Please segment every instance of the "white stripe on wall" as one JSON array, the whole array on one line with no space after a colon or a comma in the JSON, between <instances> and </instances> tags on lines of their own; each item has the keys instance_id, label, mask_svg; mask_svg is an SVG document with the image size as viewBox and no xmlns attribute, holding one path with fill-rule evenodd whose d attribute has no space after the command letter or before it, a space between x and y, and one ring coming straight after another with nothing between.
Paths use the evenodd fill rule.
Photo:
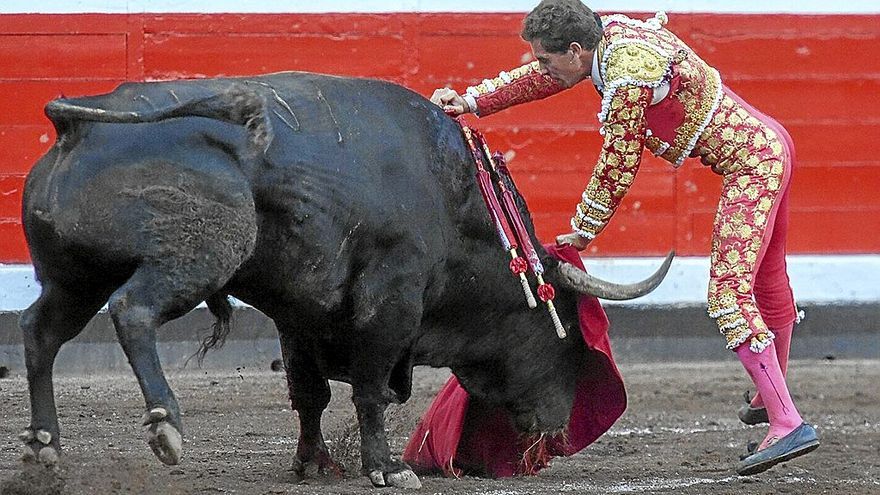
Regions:
<instances>
[{"instance_id":1,"label":"white stripe on wall","mask_svg":"<svg viewBox=\"0 0 880 495\"><path fill-rule=\"evenodd\" d=\"M803 255L787 256L789 272L796 299L799 303L827 304L880 303L880 255L848 255L844 256L824 255L807 256ZM655 291L647 296L631 301L603 301L604 305L705 305L708 282L709 260L705 257L680 257L675 259L665 280ZM0 265L0 311L18 311L26 308L38 297L40 290L39 284L34 280L32 265ZM660 265L662 258L585 258L585 264L590 273L607 280L622 283L630 283L646 278Z\"/></svg>"},{"instance_id":2,"label":"white stripe on wall","mask_svg":"<svg viewBox=\"0 0 880 495\"><path fill-rule=\"evenodd\" d=\"M28 0L1 0L0 13L242 13L285 13L290 12L309 13L344 12L370 13L375 12L527 12L537 4L539 0L486 0L474 1L452 0L317 0L313 1L293 0L282 1L274 0L54 0L47 2ZM749 0L729 1L707 0L585 0L589 6L598 12L653 12L660 9L669 12L757 13L830 14L880 14L880 2L872 0L861 0L846 2L833 2L826 0Z\"/></svg>"}]
</instances>

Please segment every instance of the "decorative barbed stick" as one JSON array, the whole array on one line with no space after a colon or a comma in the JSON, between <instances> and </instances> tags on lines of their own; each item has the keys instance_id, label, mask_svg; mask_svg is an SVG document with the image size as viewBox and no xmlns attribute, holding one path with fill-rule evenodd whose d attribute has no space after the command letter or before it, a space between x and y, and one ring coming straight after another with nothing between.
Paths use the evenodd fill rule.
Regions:
<instances>
[{"instance_id":1,"label":"decorative barbed stick","mask_svg":"<svg viewBox=\"0 0 880 495\"><path fill-rule=\"evenodd\" d=\"M458 121L477 168L477 177L482 196L492 219L495 228L503 247L511 256L509 267L512 273L518 276L529 308L535 308L537 304L529 286L525 273L529 264L517 252L517 239L502 208L491 182L491 178L483 163L482 153L475 142L474 133L460 117Z\"/></svg>"}]
</instances>

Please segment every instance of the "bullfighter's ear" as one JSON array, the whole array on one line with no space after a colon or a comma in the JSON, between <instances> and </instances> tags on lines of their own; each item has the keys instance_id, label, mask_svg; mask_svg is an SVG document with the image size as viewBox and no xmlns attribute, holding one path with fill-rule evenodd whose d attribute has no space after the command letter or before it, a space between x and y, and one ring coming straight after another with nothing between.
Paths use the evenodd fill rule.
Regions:
<instances>
[{"instance_id":1,"label":"bullfighter's ear","mask_svg":"<svg viewBox=\"0 0 880 495\"><path fill-rule=\"evenodd\" d=\"M582 294L610 300L625 300L634 299L646 295L654 290L664 279L675 255L675 251L670 251L663 263L654 274L642 281L630 284L619 284L606 281L593 276L568 263L561 262L557 268L558 284Z\"/></svg>"}]
</instances>

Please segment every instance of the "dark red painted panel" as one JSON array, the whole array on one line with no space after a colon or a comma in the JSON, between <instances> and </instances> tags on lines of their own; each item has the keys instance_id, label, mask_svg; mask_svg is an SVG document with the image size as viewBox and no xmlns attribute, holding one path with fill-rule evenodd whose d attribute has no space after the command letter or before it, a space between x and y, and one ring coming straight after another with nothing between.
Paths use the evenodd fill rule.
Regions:
<instances>
[{"instance_id":1,"label":"dark red painted panel","mask_svg":"<svg viewBox=\"0 0 880 495\"><path fill-rule=\"evenodd\" d=\"M880 210L880 162L874 166L838 166L829 171L819 167L807 167L796 170L793 179L791 200L793 209L808 211L822 210L853 211L855 216L868 209Z\"/></svg>"},{"instance_id":2,"label":"dark red painted panel","mask_svg":"<svg viewBox=\"0 0 880 495\"><path fill-rule=\"evenodd\" d=\"M54 142L54 129L49 124L45 126L0 126L0 174L26 174L37 160ZM0 208L2 208L2 198L0 198Z\"/></svg>"},{"instance_id":3,"label":"dark red painted panel","mask_svg":"<svg viewBox=\"0 0 880 495\"><path fill-rule=\"evenodd\" d=\"M805 123L797 124L787 123L786 127L794 140L799 165L809 167L827 167L860 165L875 166L880 165L880 140L880 114L875 118L866 118L863 122L840 124ZM828 171L829 175L836 172Z\"/></svg>"},{"instance_id":4,"label":"dark red painted panel","mask_svg":"<svg viewBox=\"0 0 880 495\"><path fill-rule=\"evenodd\" d=\"M585 252L601 256L626 256L635 253L640 255L653 256L665 255L675 244L674 232L677 219L674 214L664 214L613 218L606 228L597 239L593 241Z\"/></svg>"},{"instance_id":5,"label":"dark red painted panel","mask_svg":"<svg viewBox=\"0 0 880 495\"><path fill-rule=\"evenodd\" d=\"M399 37L350 35L339 37L279 34L265 35L232 34L219 39L211 35L163 34L147 35L144 50L145 75L149 78L206 77L222 75L244 75L291 70L322 72L346 75L387 78L400 78L404 70L404 43Z\"/></svg>"},{"instance_id":6,"label":"dark red painted panel","mask_svg":"<svg viewBox=\"0 0 880 495\"><path fill-rule=\"evenodd\" d=\"M17 218L0 218L0 257L3 263L27 263L31 261L28 253L23 231L20 222Z\"/></svg>"},{"instance_id":7,"label":"dark red painted panel","mask_svg":"<svg viewBox=\"0 0 880 495\"><path fill-rule=\"evenodd\" d=\"M129 16L116 14L2 14L0 18L0 33L7 34L87 34L127 33L130 27Z\"/></svg>"},{"instance_id":8,"label":"dark red painted panel","mask_svg":"<svg viewBox=\"0 0 880 495\"><path fill-rule=\"evenodd\" d=\"M455 34L478 35L483 34L491 36L498 35L505 35L519 39L519 35L522 25L523 14L517 13L482 13L478 14L458 13L415 15L418 31L424 33L432 35L441 34ZM469 43L452 43L448 48L462 51L479 51L485 49L481 42Z\"/></svg>"},{"instance_id":9,"label":"dark red painted panel","mask_svg":"<svg viewBox=\"0 0 880 495\"><path fill-rule=\"evenodd\" d=\"M880 77L873 79L857 79L836 81L818 80L795 80L757 81L752 80L726 81L731 88L753 106L785 124L853 124L862 125L868 122L876 123L880 110ZM833 139L833 137L825 137L822 139Z\"/></svg>"},{"instance_id":10,"label":"dark red painted panel","mask_svg":"<svg viewBox=\"0 0 880 495\"><path fill-rule=\"evenodd\" d=\"M663 238L667 246L672 246L674 233L674 223L669 219L674 218L675 203L674 174L671 170L665 171L647 169L641 171L610 224L597 240L597 252L604 254L638 251L644 248L644 239ZM513 172L516 183L532 211L538 236L545 242L551 242L557 234L572 231L569 223L590 173L544 171L540 173ZM638 235L633 229L639 230Z\"/></svg>"},{"instance_id":11,"label":"dark red painted panel","mask_svg":"<svg viewBox=\"0 0 880 495\"><path fill-rule=\"evenodd\" d=\"M441 86L448 82L457 87L471 85L484 79L496 77L499 72L517 67L533 60L529 45L517 37L507 34L489 35L478 33L471 35L443 35L425 34L420 37L420 48L418 52L417 76L427 82L432 82ZM451 49L456 46L473 48Z\"/></svg>"},{"instance_id":12,"label":"dark red painted panel","mask_svg":"<svg viewBox=\"0 0 880 495\"><path fill-rule=\"evenodd\" d=\"M626 218L622 216L615 216L603 232L593 241L585 252L585 255L608 256L631 256L635 254L644 256L663 255L674 245L674 233L676 217L670 214ZM569 216L560 217L551 213L538 213L533 216L538 237L545 243L553 242L557 234L570 232Z\"/></svg>"},{"instance_id":13,"label":"dark red painted panel","mask_svg":"<svg viewBox=\"0 0 880 495\"><path fill-rule=\"evenodd\" d=\"M876 18L843 16L764 16L711 16L703 23L692 18L691 29L679 31L681 37L699 54L728 78L774 80L779 79L850 79L880 75L880 63L874 55L880 39Z\"/></svg>"},{"instance_id":14,"label":"dark red painted panel","mask_svg":"<svg viewBox=\"0 0 880 495\"><path fill-rule=\"evenodd\" d=\"M492 149L504 153L510 167L517 172L576 172L586 177L594 167L602 144L602 138L596 130L551 130L539 128L508 129L504 128L484 127L482 120L471 120L470 124L483 130Z\"/></svg>"},{"instance_id":15,"label":"dark red painted panel","mask_svg":"<svg viewBox=\"0 0 880 495\"><path fill-rule=\"evenodd\" d=\"M126 35L121 33L104 35L70 34L31 35L23 34L8 35L0 33L0 58L3 62L0 71L0 78L5 79L125 79L127 75L126 44Z\"/></svg>"},{"instance_id":16,"label":"dark red painted panel","mask_svg":"<svg viewBox=\"0 0 880 495\"><path fill-rule=\"evenodd\" d=\"M19 177L1 182L8 194L0 197L0 218L12 211L13 218L0 225L0 262L27 259L19 226L14 224L18 206L13 186L54 140L52 129L41 110L50 98L107 92L124 80L264 72L295 69L392 79L428 96L436 87L449 84L459 90L528 60L527 46L518 38L522 14L271 14L101 15L0 15L0 137L0 173ZM878 16L831 16L672 14L669 27L720 69L726 82L749 101L787 126L795 139L800 163L792 199L793 218L791 252L880 252L879 238L862 234L878 230L880 200L873 193L880 185L880 120L880 64L874 55L880 32ZM569 229L568 220L598 155L601 139L596 131L599 97L587 83L557 96L469 122L487 132L491 146L508 154L513 171L531 206L540 236L546 241ZM693 160L678 170L646 154L641 174L608 229L594 244L598 255L662 254L672 243L681 254L706 254L721 179ZM814 235L817 230L835 235Z\"/></svg>"},{"instance_id":17,"label":"dark red painted panel","mask_svg":"<svg viewBox=\"0 0 880 495\"><path fill-rule=\"evenodd\" d=\"M518 188L528 202L531 211L550 211L567 216L566 221L571 217L581 199L581 195L589 179L589 173L562 172L524 173L514 171L513 175ZM618 211L618 215L672 212L675 206L674 174L650 170L644 170L639 173L635 183L629 190Z\"/></svg>"},{"instance_id":18,"label":"dark red painted panel","mask_svg":"<svg viewBox=\"0 0 880 495\"><path fill-rule=\"evenodd\" d=\"M43 125L50 124L43 112L44 105L54 98L62 96L79 96L109 92L124 81L86 81L52 80L28 81L0 81L0 109L0 125Z\"/></svg>"},{"instance_id":19,"label":"dark red painted panel","mask_svg":"<svg viewBox=\"0 0 880 495\"><path fill-rule=\"evenodd\" d=\"M553 129L524 127L511 129L488 127L483 127L481 121L471 121L471 124L485 130L486 135L493 149L504 153L510 165L514 170L538 173L549 171L559 172L564 171L579 172L586 176L592 171L599 157L604 138L595 130ZM654 157L649 151L643 155L641 169L673 173L675 169L667 162Z\"/></svg>"},{"instance_id":20,"label":"dark red painted panel","mask_svg":"<svg viewBox=\"0 0 880 495\"><path fill-rule=\"evenodd\" d=\"M413 22L420 16L413 14L297 14L159 14L143 16L144 32L150 34L172 33L189 34L207 34L222 37L233 34L268 34L274 36L281 34L296 35L323 35L334 37L354 34L383 36L388 35L399 35L407 22Z\"/></svg>"},{"instance_id":21,"label":"dark red painted panel","mask_svg":"<svg viewBox=\"0 0 880 495\"><path fill-rule=\"evenodd\" d=\"M859 211L833 210L820 210L792 211L791 216L791 225L788 245L790 250L801 253L825 254L830 253L880 253L880 238L877 234L880 230L880 209L872 208Z\"/></svg>"},{"instance_id":22,"label":"dark red painted panel","mask_svg":"<svg viewBox=\"0 0 880 495\"><path fill-rule=\"evenodd\" d=\"M23 175L0 175L0 218L16 218L21 216L21 205L25 176Z\"/></svg>"}]
</instances>

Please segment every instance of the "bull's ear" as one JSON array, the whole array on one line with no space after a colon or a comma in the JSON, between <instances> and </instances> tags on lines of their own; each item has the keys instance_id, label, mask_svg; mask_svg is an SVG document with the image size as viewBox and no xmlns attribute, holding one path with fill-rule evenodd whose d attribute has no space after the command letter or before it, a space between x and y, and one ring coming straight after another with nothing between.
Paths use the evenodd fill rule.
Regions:
<instances>
[{"instance_id":1,"label":"bull's ear","mask_svg":"<svg viewBox=\"0 0 880 495\"><path fill-rule=\"evenodd\" d=\"M619 284L606 281L593 276L568 263L560 262L557 268L557 283L561 286L568 288L582 294L610 300L625 300L634 299L646 295L654 290L664 280L675 254L674 250L670 251L665 260L655 273L646 279L632 284Z\"/></svg>"}]
</instances>

